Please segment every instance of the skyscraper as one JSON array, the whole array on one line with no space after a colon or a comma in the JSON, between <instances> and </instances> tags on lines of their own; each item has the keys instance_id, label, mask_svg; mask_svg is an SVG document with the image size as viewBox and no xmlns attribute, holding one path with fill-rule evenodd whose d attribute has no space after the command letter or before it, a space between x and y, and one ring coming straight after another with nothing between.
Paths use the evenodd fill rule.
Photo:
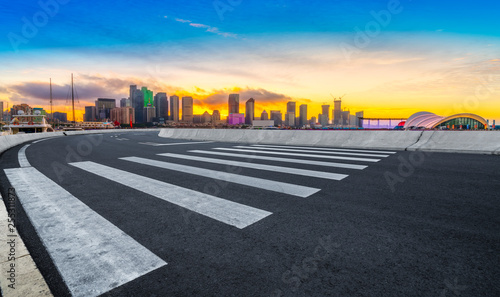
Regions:
<instances>
[{"instance_id":1,"label":"skyscraper","mask_svg":"<svg viewBox=\"0 0 500 297\"><path fill-rule=\"evenodd\" d=\"M131 107L130 100L131 99L126 98L122 98L120 101L120 107Z\"/></svg>"},{"instance_id":2,"label":"skyscraper","mask_svg":"<svg viewBox=\"0 0 500 297\"><path fill-rule=\"evenodd\" d=\"M156 116L157 118L161 118L168 119L168 103L167 94L164 92L158 92L154 97L154 103L156 110Z\"/></svg>"},{"instance_id":3,"label":"skyscraper","mask_svg":"<svg viewBox=\"0 0 500 297\"><path fill-rule=\"evenodd\" d=\"M264 110L261 114L261 120L269 120L269 114Z\"/></svg>"},{"instance_id":4,"label":"skyscraper","mask_svg":"<svg viewBox=\"0 0 500 297\"><path fill-rule=\"evenodd\" d=\"M84 121L89 122L91 122L96 121L96 107L94 106L85 106L85 108Z\"/></svg>"},{"instance_id":5,"label":"skyscraper","mask_svg":"<svg viewBox=\"0 0 500 297\"><path fill-rule=\"evenodd\" d=\"M3 121L4 117L3 115L4 109L4 103L0 101L0 121Z\"/></svg>"},{"instance_id":6,"label":"skyscraper","mask_svg":"<svg viewBox=\"0 0 500 297\"><path fill-rule=\"evenodd\" d=\"M191 97L182 97L182 120L183 122L192 123L193 121L193 98Z\"/></svg>"},{"instance_id":7,"label":"skyscraper","mask_svg":"<svg viewBox=\"0 0 500 297\"><path fill-rule=\"evenodd\" d=\"M116 106L116 101L115 99L103 98L99 98L95 101L96 113L96 117L100 120L105 120L110 118L111 116L110 114L112 109L117 107Z\"/></svg>"},{"instance_id":8,"label":"skyscraper","mask_svg":"<svg viewBox=\"0 0 500 297\"><path fill-rule=\"evenodd\" d=\"M296 102L290 101L288 102L287 103L287 112L285 115L285 125L291 127L295 127L296 125L295 120L296 116Z\"/></svg>"},{"instance_id":9,"label":"skyscraper","mask_svg":"<svg viewBox=\"0 0 500 297\"><path fill-rule=\"evenodd\" d=\"M253 98L251 98L246 102L245 117L245 124L250 125L254 124L253 123L254 117L254 104L255 102Z\"/></svg>"},{"instance_id":10,"label":"skyscraper","mask_svg":"<svg viewBox=\"0 0 500 297\"><path fill-rule=\"evenodd\" d=\"M134 88L132 97L133 99L132 101L134 105L131 107L134 107L135 121L135 123L143 123L144 121L143 113L144 107L144 94L141 90L135 89Z\"/></svg>"},{"instance_id":11,"label":"skyscraper","mask_svg":"<svg viewBox=\"0 0 500 297\"><path fill-rule=\"evenodd\" d=\"M334 117L333 121L334 125L338 125L341 124L341 119L342 115L341 108L341 100L339 99L335 99L334 102Z\"/></svg>"},{"instance_id":12,"label":"skyscraper","mask_svg":"<svg viewBox=\"0 0 500 297\"><path fill-rule=\"evenodd\" d=\"M228 110L229 114L234 113L239 113L239 94L231 94L229 95L228 104Z\"/></svg>"},{"instance_id":13,"label":"skyscraper","mask_svg":"<svg viewBox=\"0 0 500 297\"><path fill-rule=\"evenodd\" d=\"M170 120L174 121L175 122L179 122L179 97L175 95L171 96L170 97Z\"/></svg>"},{"instance_id":14,"label":"skyscraper","mask_svg":"<svg viewBox=\"0 0 500 297\"><path fill-rule=\"evenodd\" d=\"M281 111L277 110L271 110L270 113L270 119L273 120L275 125L282 125L283 121L283 120L282 116Z\"/></svg>"},{"instance_id":15,"label":"skyscraper","mask_svg":"<svg viewBox=\"0 0 500 297\"><path fill-rule=\"evenodd\" d=\"M320 122L323 126L326 126L324 125L325 121L328 125L329 119L329 111L330 105L322 105L322 114L325 116L321 118L319 116L318 118ZM321 119L323 122L321 123Z\"/></svg>"},{"instance_id":16,"label":"skyscraper","mask_svg":"<svg viewBox=\"0 0 500 297\"><path fill-rule=\"evenodd\" d=\"M296 114L296 102L290 101L288 102L287 103L287 113L292 113Z\"/></svg>"},{"instance_id":17,"label":"skyscraper","mask_svg":"<svg viewBox=\"0 0 500 297\"><path fill-rule=\"evenodd\" d=\"M307 125L307 105L305 104L301 104L299 108L299 126L302 127L306 125Z\"/></svg>"}]
</instances>

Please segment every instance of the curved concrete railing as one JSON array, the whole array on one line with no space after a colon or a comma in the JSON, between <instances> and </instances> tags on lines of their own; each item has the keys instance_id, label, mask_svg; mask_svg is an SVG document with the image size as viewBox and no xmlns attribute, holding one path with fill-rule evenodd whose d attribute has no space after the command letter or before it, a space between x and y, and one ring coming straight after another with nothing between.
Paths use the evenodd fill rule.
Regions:
<instances>
[{"instance_id":1,"label":"curved concrete railing","mask_svg":"<svg viewBox=\"0 0 500 297\"><path fill-rule=\"evenodd\" d=\"M256 130L234 129L161 129L159 136L168 138L181 139L188 139L202 141L215 141L260 144L277 144L311 146L381 149L402 150L417 150L441 152L451 152L493 154L500 154L500 134L492 131L381 131L359 130L355 131L349 130L344 131L334 130L325 131L285 130Z\"/></svg>"},{"instance_id":2,"label":"curved concrete railing","mask_svg":"<svg viewBox=\"0 0 500 297\"><path fill-rule=\"evenodd\" d=\"M49 132L45 133L32 133L26 134L8 135L0 136L0 153L1 153L17 145L27 142L44 138L56 137L60 136L64 136L63 132ZM105 130L96 130L74 131L65 131L66 135L94 134L107 133L117 133L134 132L155 131L159 131L159 129L109 129Z\"/></svg>"},{"instance_id":3,"label":"curved concrete railing","mask_svg":"<svg viewBox=\"0 0 500 297\"><path fill-rule=\"evenodd\" d=\"M235 142L242 143L272 144L300 145L363 148L394 149L396 150L405 149L417 142L422 132L406 131L337 131L285 130L256 130L234 129L161 129L159 136L161 137L207 141Z\"/></svg>"},{"instance_id":4,"label":"curved concrete railing","mask_svg":"<svg viewBox=\"0 0 500 297\"><path fill-rule=\"evenodd\" d=\"M472 153L485 154L500 154L500 133L493 131L425 131L419 141L413 145L407 148L407 150L414 151L450 152Z\"/></svg>"}]
</instances>

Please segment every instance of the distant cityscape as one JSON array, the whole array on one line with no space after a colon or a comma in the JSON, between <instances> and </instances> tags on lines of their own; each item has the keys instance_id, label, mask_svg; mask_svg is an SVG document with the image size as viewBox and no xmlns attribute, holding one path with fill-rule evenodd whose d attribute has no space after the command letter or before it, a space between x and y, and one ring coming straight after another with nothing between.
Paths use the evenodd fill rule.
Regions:
<instances>
[{"instance_id":1,"label":"distant cityscape","mask_svg":"<svg viewBox=\"0 0 500 297\"><path fill-rule=\"evenodd\" d=\"M159 126L168 127L215 127L222 128L227 127L248 128L323 129L435 129L460 130L498 128L493 120L492 126L488 121L477 115L469 114L458 114L445 117L426 112L416 113L407 118L365 118L363 110L351 115L349 110L342 110L342 97L333 98L333 110L329 104L321 104L321 113L316 116L308 117L308 104L302 104L297 107L297 101L287 101L285 111L284 115L281 110L263 110L260 116L255 114L256 101L253 97L246 100L244 113L240 111L240 94L228 94L228 117L222 120L220 110L214 110L210 114L207 110L202 114L193 114L194 100L190 95L180 98L176 94L168 97L166 92L159 92L155 94L146 87L139 88L135 85L130 85L129 97L120 99L117 105L117 99L107 98L97 98L94 106L84 106L83 121L86 127L98 126L103 123L112 123L116 126L131 127ZM42 115L46 115L50 122L57 125L73 123L74 115L56 111L51 114L42 108L33 108L26 103L15 105L4 111L4 103L0 101L1 121L8 121L21 110L28 115L38 110Z\"/></svg>"},{"instance_id":2,"label":"distant cityscape","mask_svg":"<svg viewBox=\"0 0 500 297\"><path fill-rule=\"evenodd\" d=\"M255 107L256 101L253 97L246 100L244 113L240 111L240 94L228 94L228 115L227 119L221 119L221 114L219 110L214 110L210 114L207 110L202 114L193 114L193 98L189 96L181 97L174 95L168 97L166 92L159 92L155 94L146 87L139 88L135 85L130 85L129 97L118 100L110 98L97 98L94 106L84 106L83 122L114 122L124 125L145 124L175 126L238 126L303 128L324 127L328 126L358 128L362 127L363 111L352 114L348 111L342 111L341 99L334 99L334 108L330 110L330 105L322 105L322 112L316 116L308 117L308 104L302 104L297 108L295 100L286 103L286 111L283 115L282 110L265 110L259 115L255 116ZM43 115L50 115L48 119L62 123L66 123L73 120L71 114L59 112L50 113L41 108L33 108L26 104L13 105L9 110L4 110L3 102L0 102L0 108L3 112L2 120L7 121L20 110L29 114L39 109Z\"/></svg>"}]
</instances>

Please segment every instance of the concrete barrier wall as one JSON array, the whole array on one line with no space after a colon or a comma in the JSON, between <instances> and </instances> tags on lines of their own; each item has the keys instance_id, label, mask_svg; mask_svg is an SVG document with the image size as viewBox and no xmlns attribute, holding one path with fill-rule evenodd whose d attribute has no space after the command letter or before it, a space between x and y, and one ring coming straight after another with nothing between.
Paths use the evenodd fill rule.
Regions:
<instances>
[{"instance_id":1,"label":"concrete barrier wall","mask_svg":"<svg viewBox=\"0 0 500 297\"><path fill-rule=\"evenodd\" d=\"M328 131L280 130L255 130L233 129L161 129L159 136L163 137L179 139L187 139L203 141L215 141L245 143L262 144L310 145L308 146L342 147L403 150L417 142L423 132L419 131Z\"/></svg>"},{"instance_id":2,"label":"concrete barrier wall","mask_svg":"<svg viewBox=\"0 0 500 297\"><path fill-rule=\"evenodd\" d=\"M419 141L406 149L410 151L422 151L445 152L476 153L481 154L500 154L500 133L495 131L425 131Z\"/></svg>"},{"instance_id":3,"label":"concrete barrier wall","mask_svg":"<svg viewBox=\"0 0 500 297\"><path fill-rule=\"evenodd\" d=\"M7 135L0 136L0 154L7 150L17 145L27 142L44 138L56 137L60 136L64 136L63 132L49 132L45 133L31 133L27 134ZM66 135L79 135L90 134L113 133L121 133L138 132L157 131L161 131L158 129L120 129L109 129L105 130L97 130L75 131L65 131Z\"/></svg>"},{"instance_id":4,"label":"concrete barrier wall","mask_svg":"<svg viewBox=\"0 0 500 297\"><path fill-rule=\"evenodd\" d=\"M260 144L315 146L375 149L406 150L416 150L442 152L476 153L485 154L500 154L500 133L492 131L373 131L367 130L347 131L331 130L327 131L281 130L257 130L235 129L161 129L159 136L176 139L185 139L201 141L213 141Z\"/></svg>"}]
</instances>

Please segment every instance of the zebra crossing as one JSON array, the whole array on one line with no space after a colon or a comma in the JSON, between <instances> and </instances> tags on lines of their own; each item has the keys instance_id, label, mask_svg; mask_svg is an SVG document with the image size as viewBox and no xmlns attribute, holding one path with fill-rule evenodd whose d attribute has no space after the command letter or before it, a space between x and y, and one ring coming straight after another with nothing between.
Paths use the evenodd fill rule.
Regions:
<instances>
[{"instance_id":1,"label":"zebra crossing","mask_svg":"<svg viewBox=\"0 0 500 297\"><path fill-rule=\"evenodd\" d=\"M17 154L21 168L5 169L5 174L14 188L26 212L72 295L77 296L98 296L154 270L167 265L167 263L82 202L78 198L31 166L25 155L29 145L25 145ZM156 154L163 160L133 156L117 158L121 161L135 164L139 166L167 171L171 174L181 173L189 176L209 178L260 190L272 197L272 193L279 193L292 198L309 198L319 192L320 188L217 170L204 168L204 164L217 164L303 177L322 179L334 183L341 182L350 175L396 153L394 152L290 146L256 145L235 145L231 147L213 147L209 149L187 149L182 153L164 152ZM80 171L115 182L124 189L133 189L231 227L242 229L261 221L273 214L271 209L262 209L180 186L168 181L169 174L162 175L162 180L156 179L91 161L68 163ZM196 161L200 166L181 164L185 161ZM336 168L343 169L342 173L333 172ZM246 197L243 190L241 196Z\"/></svg>"}]
</instances>

